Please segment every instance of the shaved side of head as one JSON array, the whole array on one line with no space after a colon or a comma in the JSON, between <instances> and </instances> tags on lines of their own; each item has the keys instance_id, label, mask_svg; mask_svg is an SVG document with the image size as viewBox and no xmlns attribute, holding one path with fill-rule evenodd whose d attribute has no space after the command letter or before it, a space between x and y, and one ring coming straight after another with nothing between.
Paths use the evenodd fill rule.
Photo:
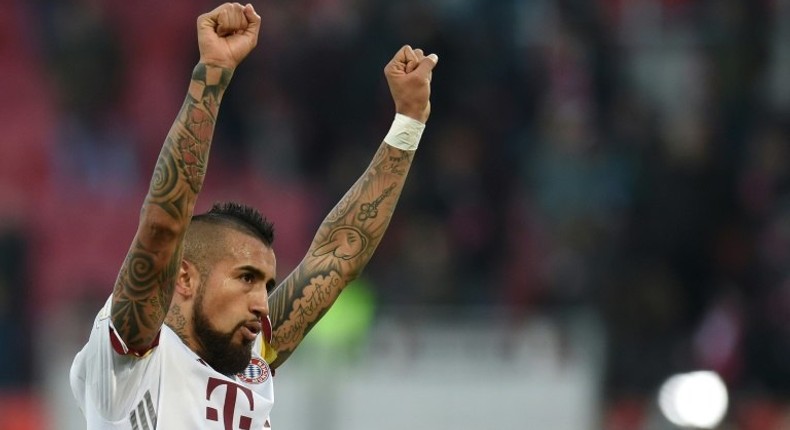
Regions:
<instances>
[{"instance_id":1,"label":"shaved side of head","mask_svg":"<svg viewBox=\"0 0 790 430\"><path fill-rule=\"evenodd\" d=\"M245 205L232 203L215 203L209 212L193 216L185 237L183 258L196 266L202 278L206 278L214 264L225 255L229 248L226 242L228 230L234 230L258 238L265 246L271 246L274 239L273 225L254 208Z\"/></svg>"}]
</instances>

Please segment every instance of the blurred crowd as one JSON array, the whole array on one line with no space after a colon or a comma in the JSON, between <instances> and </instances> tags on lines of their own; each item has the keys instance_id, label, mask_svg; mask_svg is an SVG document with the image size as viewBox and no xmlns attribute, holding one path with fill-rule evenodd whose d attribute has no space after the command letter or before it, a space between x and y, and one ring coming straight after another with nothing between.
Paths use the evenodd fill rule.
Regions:
<instances>
[{"instance_id":1,"label":"blurred crowd","mask_svg":"<svg viewBox=\"0 0 790 430\"><path fill-rule=\"evenodd\" d=\"M623 428L663 379L674 372L702 368L718 371L733 390L742 428L760 428L780 416L790 392L790 17L790 0L266 0L254 4L264 20L258 49L238 69L222 106L200 210L217 200L237 199L257 206L275 222L281 277L300 260L320 220L362 171L389 127L394 112L381 69L404 42L440 55L432 87L433 111L393 224L365 274L383 313L409 307L494 307L519 322L537 314L592 310L603 320L608 342L603 395L611 406L609 428ZM70 302L105 300L136 226L137 216L158 151L185 94L191 68L197 60L194 17L216 4L208 1L0 0L0 86L7 102L0 104L3 137L0 151L0 342L28 353L0 355L0 387L26 386L36 380L30 364L30 340L17 328L34 325L40 315Z\"/></svg>"}]
</instances>

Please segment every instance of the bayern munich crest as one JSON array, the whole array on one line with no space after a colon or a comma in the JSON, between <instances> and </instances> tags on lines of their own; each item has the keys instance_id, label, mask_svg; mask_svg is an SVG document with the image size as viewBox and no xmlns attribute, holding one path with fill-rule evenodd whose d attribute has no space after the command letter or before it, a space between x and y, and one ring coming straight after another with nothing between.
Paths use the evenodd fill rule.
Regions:
<instances>
[{"instance_id":1,"label":"bayern munich crest","mask_svg":"<svg viewBox=\"0 0 790 430\"><path fill-rule=\"evenodd\" d=\"M254 356L245 370L237 375L239 379L246 383L253 384L258 384L267 380L269 376L269 367L264 361Z\"/></svg>"}]
</instances>

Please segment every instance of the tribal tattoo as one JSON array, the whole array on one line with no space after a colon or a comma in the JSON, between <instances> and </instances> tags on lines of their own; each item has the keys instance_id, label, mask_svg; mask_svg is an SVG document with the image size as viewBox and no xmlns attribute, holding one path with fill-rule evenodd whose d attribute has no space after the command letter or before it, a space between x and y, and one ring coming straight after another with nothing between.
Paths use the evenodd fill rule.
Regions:
<instances>
[{"instance_id":1,"label":"tribal tattoo","mask_svg":"<svg viewBox=\"0 0 790 430\"><path fill-rule=\"evenodd\" d=\"M209 152L221 98L230 81L233 70L199 64L194 69L187 96L160 152L141 213L141 221L134 241L118 276L113 295L112 320L117 331L130 348L147 348L154 339L168 311L175 286L175 279L182 255L182 241L206 172Z\"/></svg>"},{"instance_id":2,"label":"tribal tattoo","mask_svg":"<svg viewBox=\"0 0 790 430\"><path fill-rule=\"evenodd\" d=\"M325 314L347 284L357 277L369 261L387 229L404 184L412 160L413 152L404 151L382 143L368 168L331 211L320 226L307 254L298 266L271 295L269 300L270 316L273 327L272 346L277 349L278 357L272 367L277 367L287 359L321 317Z\"/></svg>"}]
</instances>

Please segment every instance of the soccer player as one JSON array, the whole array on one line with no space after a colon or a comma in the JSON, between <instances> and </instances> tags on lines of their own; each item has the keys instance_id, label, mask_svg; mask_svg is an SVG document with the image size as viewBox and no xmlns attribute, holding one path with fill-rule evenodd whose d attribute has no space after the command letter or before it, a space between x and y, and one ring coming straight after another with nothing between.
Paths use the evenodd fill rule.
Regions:
<instances>
[{"instance_id":1,"label":"soccer player","mask_svg":"<svg viewBox=\"0 0 790 430\"><path fill-rule=\"evenodd\" d=\"M76 356L71 371L71 387L90 429L270 429L269 415L273 402L272 370L286 360L351 280L357 277L371 257L389 223L430 111L430 80L438 58L404 45L383 69L396 107L395 121L367 169L322 222L306 254L296 269L275 288L276 270L272 226L255 209L236 203L216 204L208 213L192 216L195 202L203 182L219 104L236 67L256 45L261 20L250 4L227 3L197 18L200 63L194 68L186 99L165 141L141 211L139 226L110 298L97 315L88 342Z\"/></svg>"}]
</instances>

